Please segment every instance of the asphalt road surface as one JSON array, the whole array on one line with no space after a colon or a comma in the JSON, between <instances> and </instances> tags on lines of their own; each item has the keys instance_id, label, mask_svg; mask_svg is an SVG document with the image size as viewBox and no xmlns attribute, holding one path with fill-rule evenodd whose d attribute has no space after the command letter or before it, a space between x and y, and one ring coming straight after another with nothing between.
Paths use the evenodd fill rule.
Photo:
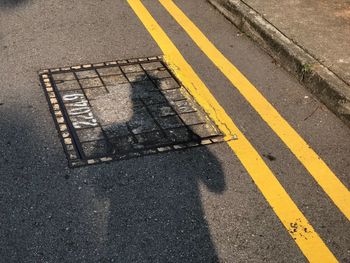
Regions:
<instances>
[{"instance_id":1,"label":"asphalt road surface","mask_svg":"<svg viewBox=\"0 0 350 263\"><path fill-rule=\"evenodd\" d=\"M349 201L350 173L350 130L254 43L240 32L204 0L175 0L176 4L199 29L199 33L169 1L162 1L168 11L156 0L137 1L87 0L82 1L24 0L0 0L0 262L308 262L350 262L350 205ZM229 143L222 143L73 169L69 168L45 95L38 78L38 71L42 69L158 55L164 55L174 72L203 108L223 130L231 131L238 137ZM210 40L214 48L202 37L201 32ZM221 52L224 58L218 55L215 48ZM243 75L251 82L246 82Z\"/></svg>"}]
</instances>

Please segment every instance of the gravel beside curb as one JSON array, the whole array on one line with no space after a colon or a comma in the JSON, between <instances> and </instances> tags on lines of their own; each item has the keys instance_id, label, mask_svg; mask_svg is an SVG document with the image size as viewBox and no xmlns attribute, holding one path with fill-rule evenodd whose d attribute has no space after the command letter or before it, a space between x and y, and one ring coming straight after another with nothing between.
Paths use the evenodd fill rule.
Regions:
<instances>
[{"instance_id":1,"label":"gravel beside curb","mask_svg":"<svg viewBox=\"0 0 350 263\"><path fill-rule=\"evenodd\" d=\"M207 0L216 8L228 19L243 32L261 45L277 62L294 75L334 113L338 116L350 127L350 86L346 84L343 80L317 60L301 47L296 44L270 23L261 15L241 0L240 0Z\"/></svg>"}]
</instances>

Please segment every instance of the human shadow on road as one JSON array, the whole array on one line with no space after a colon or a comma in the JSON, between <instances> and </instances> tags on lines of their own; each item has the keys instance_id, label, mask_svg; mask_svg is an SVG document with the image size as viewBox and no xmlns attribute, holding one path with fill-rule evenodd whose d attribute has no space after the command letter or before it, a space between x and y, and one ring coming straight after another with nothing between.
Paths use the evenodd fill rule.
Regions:
<instances>
[{"instance_id":1,"label":"human shadow on road","mask_svg":"<svg viewBox=\"0 0 350 263\"><path fill-rule=\"evenodd\" d=\"M0 105L0 201L2 209L0 216L0 262L200 262L219 262L210 228L214 228L215 221L205 219L212 216L208 191L218 195L225 191L224 175L220 163L207 147L199 147L181 151L164 153L105 164L69 169L46 104L21 105L1 100ZM42 96L39 101L46 103ZM133 113L131 120L136 118ZM131 93L131 98L136 96Z\"/></svg>"},{"instance_id":2,"label":"human shadow on road","mask_svg":"<svg viewBox=\"0 0 350 263\"><path fill-rule=\"evenodd\" d=\"M202 204L201 191L209 191L219 194L223 192L225 187L224 178L220 165L207 148L202 147L175 153L170 153L142 158L121 164L114 172L99 174L98 185L95 196L108 208L105 234L101 236L101 262L108 262L166 262L218 262L218 256L210 232L204 209Z\"/></svg>"},{"instance_id":3,"label":"human shadow on road","mask_svg":"<svg viewBox=\"0 0 350 263\"><path fill-rule=\"evenodd\" d=\"M108 213L104 234L100 236L103 249L101 262L145 262L219 262L202 203L201 191L209 191L220 195L225 189L224 175L219 162L206 146L181 151L159 154L120 162L111 172L106 171L95 176L96 180L96 196L105 202L105 209ZM148 76L141 76L131 85L134 86L115 95L115 102L109 101L113 105L119 105L118 112L124 112L129 118L120 123L113 123L109 126L117 130L127 124L131 129L142 130L148 125L140 114L140 96L145 103L153 98L147 96L147 86L140 86L139 81L145 81ZM131 100L132 107L128 111L120 100ZM186 136L198 137L192 130ZM112 149L118 149L119 145L114 146L112 141ZM172 125L177 126L175 121Z\"/></svg>"}]
</instances>

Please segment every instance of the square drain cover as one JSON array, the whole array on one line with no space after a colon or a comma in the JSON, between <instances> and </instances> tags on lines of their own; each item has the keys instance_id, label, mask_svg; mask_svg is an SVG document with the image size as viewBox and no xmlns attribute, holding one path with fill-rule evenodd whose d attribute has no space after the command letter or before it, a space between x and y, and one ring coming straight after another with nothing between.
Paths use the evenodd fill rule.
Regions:
<instances>
[{"instance_id":1,"label":"square drain cover","mask_svg":"<svg viewBox=\"0 0 350 263\"><path fill-rule=\"evenodd\" d=\"M64 146L65 151L71 167L79 166L134 157L218 142L222 142L224 138L219 130L176 78L172 74L160 57L124 60L44 70L40 72L40 79L44 88Z\"/></svg>"}]
</instances>

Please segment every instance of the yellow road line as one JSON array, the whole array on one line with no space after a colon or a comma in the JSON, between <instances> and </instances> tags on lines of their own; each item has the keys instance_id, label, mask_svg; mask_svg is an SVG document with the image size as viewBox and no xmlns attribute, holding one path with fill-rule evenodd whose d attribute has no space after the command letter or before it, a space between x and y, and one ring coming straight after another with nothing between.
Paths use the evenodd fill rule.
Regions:
<instances>
[{"instance_id":1,"label":"yellow road line","mask_svg":"<svg viewBox=\"0 0 350 263\"><path fill-rule=\"evenodd\" d=\"M258 153L219 104L199 77L190 66L170 39L141 2L140 0L128 0L128 2L136 14L162 50L164 54L164 59L175 74L217 125L222 132L229 136L236 133L238 140L228 142L228 144L240 160L249 173L260 190L296 243L310 262L337 262L337 260L313 228L265 163Z\"/></svg>"},{"instance_id":2,"label":"yellow road line","mask_svg":"<svg viewBox=\"0 0 350 263\"><path fill-rule=\"evenodd\" d=\"M193 22L176 6L172 0L159 0L164 7L171 15L183 28L197 45L231 82L239 91L263 119L295 155L334 203L346 217L350 221L350 192L331 170L327 165L305 141L289 124L279 113L236 67L218 50Z\"/></svg>"}]
</instances>

